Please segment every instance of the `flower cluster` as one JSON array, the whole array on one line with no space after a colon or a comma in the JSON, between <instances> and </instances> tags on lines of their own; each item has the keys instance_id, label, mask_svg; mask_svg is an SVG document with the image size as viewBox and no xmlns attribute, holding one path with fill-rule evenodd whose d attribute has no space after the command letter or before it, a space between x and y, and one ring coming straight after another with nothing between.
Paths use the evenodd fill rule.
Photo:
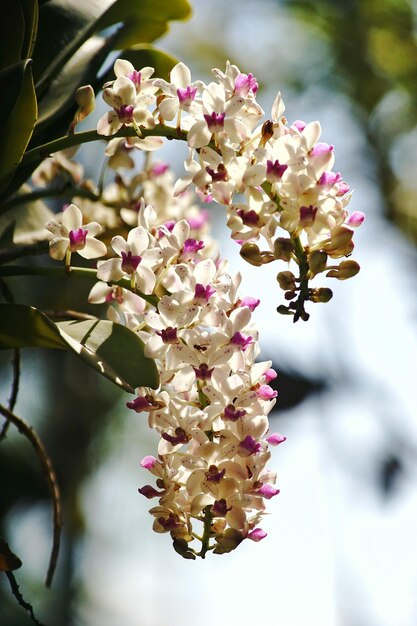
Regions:
<instances>
[{"instance_id":1,"label":"flower cluster","mask_svg":"<svg viewBox=\"0 0 417 626\"><path fill-rule=\"evenodd\" d=\"M310 288L310 282L320 272L343 281L360 271L355 260L337 260L351 255L353 230L365 217L358 211L348 214L349 187L334 170L334 147L320 141L320 124L297 121L287 125L280 93L275 99L269 120L263 120L264 112L256 100L258 85L255 77L228 63L224 72L214 69L214 82L192 81L190 70L181 62L172 69L169 82L153 76L153 68L135 69L130 62L118 59L114 65L116 79L104 85L103 98L111 108L98 122L97 132L109 140L105 151L109 168L117 171L114 181L104 186L83 179L83 172L71 159L72 153L56 155L33 175L39 185L57 174L71 180L82 193L46 228L51 232L50 253L54 259L65 259L68 272L72 253L78 252L87 259L105 257L97 262L97 281L89 295L89 303L108 303L108 319L127 325L145 343L145 355L155 361L161 377L159 389L141 388L128 408L148 415L149 426L160 434L157 454L143 458L142 465L156 480L138 489L143 496L159 501L151 509L155 532L172 534L175 550L186 558L205 557L207 552L224 553L233 550L246 538L257 542L267 534L258 526L265 511L265 501L278 494L276 475L267 468L271 447L282 443L286 437L269 432L268 415L274 405L276 393L269 383L277 376L269 361L259 362L258 332L251 317L260 300L239 295L240 275L231 276L208 232L208 212L198 206L213 201L226 206L227 224L244 260L257 266L279 260L289 264L276 278L288 304L278 307L278 311L307 321L306 301L325 302L333 296L328 288ZM163 144L163 136L187 141L189 149L183 176L176 180L165 163L151 160L151 154ZM143 169L129 178L118 170L137 167L133 154L138 150L146 155ZM109 248L98 238L101 231L119 233L111 238ZM289 268L298 266L298 276Z\"/></svg>"},{"instance_id":2,"label":"flower cluster","mask_svg":"<svg viewBox=\"0 0 417 626\"><path fill-rule=\"evenodd\" d=\"M256 100L258 85L253 75L241 73L235 65L228 63L224 72L214 68L213 73L216 80L206 85L201 81L192 81L189 69L181 62L171 70L170 82L152 77L152 67L136 72L129 62L118 60L115 65L116 80L105 87L104 98L114 108L99 121L97 131L104 135L110 135L123 126L132 126L139 135L150 129L153 136L175 118L178 135L187 139L189 155L185 162L186 174L175 183L174 194L181 195L191 183L204 202L215 201L225 206L232 238L241 246L241 256L250 263L259 266L276 260L293 261L298 265L298 277L289 271L279 272L277 279L290 305L278 307L279 312L294 315L294 319L309 319L304 307L305 301L326 302L332 295L329 289L310 289L309 281L320 273L342 280L355 275L359 270L359 265L351 259L337 264L337 259L351 255L353 248L353 229L362 223L364 216L359 210L349 215L347 208L350 198L349 187L338 172L334 172L334 146L320 141L321 128L319 122L306 123L299 120L289 125L284 117L284 105L279 93L273 103L270 120L263 120L264 112ZM156 148L156 137L116 140L111 149L113 158L131 148L133 141L153 140L152 149ZM143 122L135 113L139 105ZM150 103L153 108L152 116L146 108ZM126 106L130 112L130 117L125 114Z\"/></svg>"},{"instance_id":3,"label":"flower cluster","mask_svg":"<svg viewBox=\"0 0 417 626\"><path fill-rule=\"evenodd\" d=\"M156 212L150 205L139 209L139 225L129 231L127 240L120 236L113 237L111 245L117 256L98 263L97 276L100 280L89 295L92 302L109 302L112 306L111 318L128 324L145 343L145 355L156 361L160 375L160 387L156 390L142 388L128 407L139 413L148 412L149 426L159 433L158 457L148 456L141 462L156 478L156 485L147 484L138 491L148 498L159 498L159 504L151 509L155 532L170 532L177 551L187 558L203 555L212 548L217 553L229 552L245 538L259 541L266 534L257 526L265 508L264 501L280 492L274 486L276 476L265 467L270 457L269 447L285 440L278 434L270 434L267 416L274 404L276 393L268 384L276 375L269 362L254 362L259 354L258 333L251 320L252 313L260 301L254 298L237 295L241 277L228 275L227 262L207 255L203 241L190 237L190 225L185 218L174 224L160 222ZM120 287L107 285L129 277L133 289L138 288L144 295L159 294L157 309L138 296ZM194 539L201 539L201 548L198 552L190 545ZM202 523L203 531L200 537L193 528L197 521Z\"/></svg>"}]
</instances>

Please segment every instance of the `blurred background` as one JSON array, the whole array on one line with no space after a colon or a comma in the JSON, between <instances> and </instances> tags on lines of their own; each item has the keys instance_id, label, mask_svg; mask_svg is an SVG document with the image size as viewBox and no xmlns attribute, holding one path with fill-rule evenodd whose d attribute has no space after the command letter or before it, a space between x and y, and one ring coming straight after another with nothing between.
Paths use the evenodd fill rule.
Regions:
<instances>
[{"instance_id":1,"label":"blurred background","mask_svg":"<svg viewBox=\"0 0 417 626\"><path fill-rule=\"evenodd\" d=\"M170 34L156 45L187 63L195 78L210 81L210 67L224 68L227 59L256 76L260 85L258 100L268 116L277 91L282 91L288 122L320 120L323 140L335 146L336 167L354 191L350 207L367 213L366 221L355 236L355 258L363 267L356 279L332 286L335 298L327 305L310 305L311 320L295 324L275 312L281 297L272 265L256 268L243 263L225 228L225 214L214 205L212 227L233 270L244 274L242 293L262 298L255 316L261 330L262 358L272 360L277 374L278 403L271 417L271 430L286 434L287 442L274 451L270 467L277 471L280 495L267 503L270 514L262 525L269 535L262 543L245 542L233 553L196 562L185 561L173 551L169 537L153 534L148 501L136 492L147 479L139 460L155 451L156 436L147 429L146 418L125 409L126 396L70 355L39 350L24 351L20 394L15 412L39 430L56 468L64 500L63 544L55 581L50 592L43 585L51 544L51 510L44 478L28 442L11 427L0 448L0 528L24 564L15 574L26 600L31 602L39 619L50 626L210 626L214 623L224 626L415 626L417 622L417 251L417 3L402 0L193 0L194 16L190 21L172 25ZM36 278L26 283L9 281L17 300L52 309L51 281L46 292ZM30 620L12 597L6 580L0 580L0 625L25 626ZM76 291L59 287L60 308L84 309L89 286L77 285ZM1 354L0 393L3 400L10 395L10 353ZM163 154L180 175L185 149L170 145ZM87 169L92 170L97 147L83 153Z\"/></svg>"}]
</instances>

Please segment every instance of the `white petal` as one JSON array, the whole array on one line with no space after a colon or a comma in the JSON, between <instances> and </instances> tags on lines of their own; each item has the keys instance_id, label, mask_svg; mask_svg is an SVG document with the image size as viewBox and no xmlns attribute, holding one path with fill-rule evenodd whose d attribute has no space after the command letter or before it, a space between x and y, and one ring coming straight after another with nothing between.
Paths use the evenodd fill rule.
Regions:
<instances>
[{"instance_id":1,"label":"white petal","mask_svg":"<svg viewBox=\"0 0 417 626\"><path fill-rule=\"evenodd\" d=\"M178 98L168 97L161 101L158 107L161 114L162 118L169 121L173 119L176 115L178 111L179 105Z\"/></svg>"},{"instance_id":2,"label":"white petal","mask_svg":"<svg viewBox=\"0 0 417 626\"><path fill-rule=\"evenodd\" d=\"M69 246L69 239L55 238L50 241L49 246L49 252L51 257L57 260L61 260L64 259L67 250Z\"/></svg>"},{"instance_id":3,"label":"white petal","mask_svg":"<svg viewBox=\"0 0 417 626\"><path fill-rule=\"evenodd\" d=\"M107 246L101 241L97 239L93 238L89 238L87 237L85 245L83 249L77 251L82 257L88 259L97 258L103 256L107 254Z\"/></svg>"},{"instance_id":4,"label":"white petal","mask_svg":"<svg viewBox=\"0 0 417 626\"><path fill-rule=\"evenodd\" d=\"M103 116L99 119L97 126L97 133L101 135L108 136L115 134L121 127L122 125L116 112L114 111L109 111Z\"/></svg>"},{"instance_id":5,"label":"white petal","mask_svg":"<svg viewBox=\"0 0 417 626\"><path fill-rule=\"evenodd\" d=\"M170 79L172 83L173 83L178 87L182 88L186 88L191 82L191 73L188 67L184 63L180 62L171 70Z\"/></svg>"},{"instance_id":6,"label":"white petal","mask_svg":"<svg viewBox=\"0 0 417 626\"><path fill-rule=\"evenodd\" d=\"M108 286L105 282L99 281L94 285L89 294L88 298L88 302L96 304L104 303L106 301L106 297L109 295L112 290L112 288Z\"/></svg>"},{"instance_id":7,"label":"white petal","mask_svg":"<svg viewBox=\"0 0 417 626\"><path fill-rule=\"evenodd\" d=\"M121 268L121 259L109 259L100 265L97 272L97 278L106 282L114 281L118 281L122 279L125 275Z\"/></svg>"},{"instance_id":8,"label":"white petal","mask_svg":"<svg viewBox=\"0 0 417 626\"><path fill-rule=\"evenodd\" d=\"M137 288L145 294L151 294L153 291L155 285L156 279L155 275L152 270L147 267L139 265L136 272L137 278Z\"/></svg>"},{"instance_id":9,"label":"white petal","mask_svg":"<svg viewBox=\"0 0 417 626\"><path fill-rule=\"evenodd\" d=\"M117 77L121 76L125 76L132 73L135 69L131 62L127 60L121 59L117 59L114 64L114 72L116 76Z\"/></svg>"},{"instance_id":10,"label":"white petal","mask_svg":"<svg viewBox=\"0 0 417 626\"><path fill-rule=\"evenodd\" d=\"M116 236L111 239L111 246L114 251L114 252L120 256L122 252L126 254L130 251L130 247L123 237L119 235Z\"/></svg>"},{"instance_id":11,"label":"white petal","mask_svg":"<svg viewBox=\"0 0 417 626\"><path fill-rule=\"evenodd\" d=\"M133 104L134 100L136 96L136 89L134 83L130 79L125 76L121 76L116 79L113 85L114 91L119 95L122 100L122 103L126 105Z\"/></svg>"},{"instance_id":12,"label":"white petal","mask_svg":"<svg viewBox=\"0 0 417 626\"><path fill-rule=\"evenodd\" d=\"M132 250L132 253L136 255L140 255L143 251L147 249L149 242L149 237L146 231L141 225L129 231L127 240Z\"/></svg>"},{"instance_id":13,"label":"white petal","mask_svg":"<svg viewBox=\"0 0 417 626\"><path fill-rule=\"evenodd\" d=\"M88 237L94 237L102 231L102 229L101 225L97 222L91 222L82 227L88 231Z\"/></svg>"},{"instance_id":14,"label":"white petal","mask_svg":"<svg viewBox=\"0 0 417 626\"><path fill-rule=\"evenodd\" d=\"M193 148L200 148L207 145L210 141L212 134L208 128L207 123L203 120L195 123L190 129L188 133L187 140L189 146Z\"/></svg>"},{"instance_id":15,"label":"white petal","mask_svg":"<svg viewBox=\"0 0 417 626\"><path fill-rule=\"evenodd\" d=\"M63 212L62 223L68 230L68 231L72 230L76 230L82 227L82 213L80 209L74 204L70 204Z\"/></svg>"}]
</instances>

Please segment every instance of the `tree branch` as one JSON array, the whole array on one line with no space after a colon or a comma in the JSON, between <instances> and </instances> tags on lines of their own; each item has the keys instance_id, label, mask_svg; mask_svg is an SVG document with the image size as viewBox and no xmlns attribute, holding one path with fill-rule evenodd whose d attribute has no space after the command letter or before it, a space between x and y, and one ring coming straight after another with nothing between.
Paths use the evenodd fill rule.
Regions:
<instances>
[{"instance_id":1,"label":"tree branch","mask_svg":"<svg viewBox=\"0 0 417 626\"><path fill-rule=\"evenodd\" d=\"M20 606L28 612L32 621L38 626L46 626L38 620L34 614L33 607L29 603L25 601L20 591L16 580L12 572L6 571L5 573L9 581L11 588L13 594L17 601Z\"/></svg>"},{"instance_id":2,"label":"tree branch","mask_svg":"<svg viewBox=\"0 0 417 626\"><path fill-rule=\"evenodd\" d=\"M44 471L52 500L53 508L53 542L45 584L49 588L51 585L59 553L60 539L62 524L62 512L60 491L55 472L50 459L41 440L32 427L25 422L4 406L0 404L0 413L10 422L27 438L34 448Z\"/></svg>"}]
</instances>

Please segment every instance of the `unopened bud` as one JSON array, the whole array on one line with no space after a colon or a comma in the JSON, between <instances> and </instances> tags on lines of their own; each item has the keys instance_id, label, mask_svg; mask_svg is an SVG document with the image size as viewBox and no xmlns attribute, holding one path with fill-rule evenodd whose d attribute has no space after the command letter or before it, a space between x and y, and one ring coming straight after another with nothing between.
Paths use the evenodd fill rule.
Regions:
<instances>
[{"instance_id":1,"label":"unopened bud","mask_svg":"<svg viewBox=\"0 0 417 626\"><path fill-rule=\"evenodd\" d=\"M276 259L282 260L288 262L292 259L292 254L294 251L294 244L289 238L280 237L275 240L274 245L274 255Z\"/></svg>"},{"instance_id":2,"label":"unopened bud","mask_svg":"<svg viewBox=\"0 0 417 626\"><path fill-rule=\"evenodd\" d=\"M352 260L345 260L347 261L342 261L338 267L331 270L325 275L328 277L333 277L339 280L345 280L350 278L356 275L360 270L360 266L356 261Z\"/></svg>"},{"instance_id":3,"label":"unopened bud","mask_svg":"<svg viewBox=\"0 0 417 626\"><path fill-rule=\"evenodd\" d=\"M90 113L94 111L95 105L95 96L94 91L91 85L85 85L78 88L75 93L75 100L79 107L74 116L69 128L69 132L73 133L77 124L84 120Z\"/></svg>"},{"instance_id":4,"label":"unopened bud","mask_svg":"<svg viewBox=\"0 0 417 626\"><path fill-rule=\"evenodd\" d=\"M294 291L286 291L284 295L284 296L286 300L290 300L294 299L297 295L298 294Z\"/></svg>"},{"instance_id":5,"label":"unopened bud","mask_svg":"<svg viewBox=\"0 0 417 626\"><path fill-rule=\"evenodd\" d=\"M251 264L255 266L261 266L263 263L261 254L259 249L256 244L247 242L248 243L243 244L240 250L240 254L244 260Z\"/></svg>"},{"instance_id":6,"label":"unopened bud","mask_svg":"<svg viewBox=\"0 0 417 626\"><path fill-rule=\"evenodd\" d=\"M338 258L342 256L345 256L351 252L353 248L352 238L353 234L352 230L343 226L337 226L332 232L331 237L331 241L324 246L324 250L333 258Z\"/></svg>"},{"instance_id":7,"label":"unopened bud","mask_svg":"<svg viewBox=\"0 0 417 626\"><path fill-rule=\"evenodd\" d=\"M310 272L312 276L314 276L321 272L322 272L326 269L326 265L328 256L325 251L316 250L308 255L308 260Z\"/></svg>"},{"instance_id":8,"label":"unopened bud","mask_svg":"<svg viewBox=\"0 0 417 626\"><path fill-rule=\"evenodd\" d=\"M289 307L284 306L286 305L279 305L277 308L277 312L283 315L293 315L293 311L290 310Z\"/></svg>"},{"instance_id":9,"label":"unopened bud","mask_svg":"<svg viewBox=\"0 0 417 626\"><path fill-rule=\"evenodd\" d=\"M267 141L273 137L274 131L273 122L270 120L266 120L268 121L265 121L262 127L262 131L261 132L262 138L261 142L263 146L265 145Z\"/></svg>"},{"instance_id":10,"label":"unopened bud","mask_svg":"<svg viewBox=\"0 0 417 626\"><path fill-rule=\"evenodd\" d=\"M310 291L310 295L309 297L310 301L317 303L319 302L321 303L325 303L329 302L333 295L332 291L328 288L316 288L318 289L313 289Z\"/></svg>"},{"instance_id":11,"label":"unopened bud","mask_svg":"<svg viewBox=\"0 0 417 626\"><path fill-rule=\"evenodd\" d=\"M260 253L262 261L261 260L262 264L267 264L272 262L276 260L274 254L270 252L266 251L261 251Z\"/></svg>"},{"instance_id":12,"label":"unopened bud","mask_svg":"<svg viewBox=\"0 0 417 626\"><path fill-rule=\"evenodd\" d=\"M296 287L295 278L294 274L290 271L283 271L278 273L277 278L280 288L286 291L295 291Z\"/></svg>"}]
</instances>

